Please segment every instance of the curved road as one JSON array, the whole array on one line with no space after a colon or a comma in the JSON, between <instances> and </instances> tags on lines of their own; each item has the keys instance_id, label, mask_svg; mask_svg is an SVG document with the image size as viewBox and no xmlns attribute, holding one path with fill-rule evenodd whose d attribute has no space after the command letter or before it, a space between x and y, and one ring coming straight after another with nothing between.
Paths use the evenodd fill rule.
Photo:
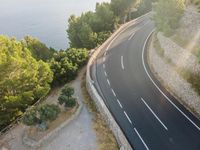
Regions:
<instances>
[{"instance_id":1,"label":"curved road","mask_svg":"<svg viewBox=\"0 0 200 150\"><path fill-rule=\"evenodd\" d=\"M196 118L188 111L173 97L164 89L152 74L147 64L146 59L145 47L148 37L154 28L153 22L149 19L149 15L139 19L130 27L121 33L108 44L104 48L98 56L98 58L92 68L93 72L92 75L95 85L110 111L126 136L132 147L137 150L200 150L200 121Z\"/></svg>"}]
</instances>

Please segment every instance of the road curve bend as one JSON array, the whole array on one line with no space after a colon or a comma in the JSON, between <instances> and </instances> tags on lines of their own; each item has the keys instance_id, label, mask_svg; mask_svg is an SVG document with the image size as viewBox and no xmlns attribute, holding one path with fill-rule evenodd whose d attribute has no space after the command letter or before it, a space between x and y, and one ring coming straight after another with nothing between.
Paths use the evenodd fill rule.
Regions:
<instances>
[{"instance_id":1,"label":"road curve bend","mask_svg":"<svg viewBox=\"0 0 200 150\"><path fill-rule=\"evenodd\" d=\"M99 54L92 68L96 68L93 71L92 76L95 85L100 94L116 121L119 125L133 148L137 150L200 150L200 121L188 111L171 95L167 92L153 75L151 72L147 63L146 55L146 47L149 37L154 29L154 25L149 16L149 15L139 18L133 25L132 25L115 37L110 43L105 46Z\"/></svg>"}]
</instances>

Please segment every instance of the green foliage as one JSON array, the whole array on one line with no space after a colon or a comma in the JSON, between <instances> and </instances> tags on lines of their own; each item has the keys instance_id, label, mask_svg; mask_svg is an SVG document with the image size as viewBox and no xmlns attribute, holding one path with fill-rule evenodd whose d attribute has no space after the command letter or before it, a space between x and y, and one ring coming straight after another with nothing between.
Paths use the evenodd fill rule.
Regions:
<instances>
[{"instance_id":1,"label":"green foliage","mask_svg":"<svg viewBox=\"0 0 200 150\"><path fill-rule=\"evenodd\" d=\"M135 5L138 0L111 0L111 7L114 13L114 15L118 17L118 19L119 17L121 21L124 22L124 19L130 14L132 10L135 6Z\"/></svg>"},{"instance_id":2,"label":"green foliage","mask_svg":"<svg viewBox=\"0 0 200 150\"><path fill-rule=\"evenodd\" d=\"M52 70L54 74L53 85L57 85L64 84L69 81L73 80L76 76L79 68L83 66L86 62L88 58L88 51L85 49L77 49L71 48L73 49L69 49L66 51L61 51L54 54L53 58L50 62L50 65Z\"/></svg>"},{"instance_id":3,"label":"green foliage","mask_svg":"<svg viewBox=\"0 0 200 150\"><path fill-rule=\"evenodd\" d=\"M197 55L199 63L200 63L200 48L197 48L196 51L197 51Z\"/></svg>"},{"instance_id":4,"label":"green foliage","mask_svg":"<svg viewBox=\"0 0 200 150\"><path fill-rule=\"evenodd\" d=\"M49 83L52 81L53 75L48 65L42 61L36 61L32 56L30 52L22 43L17 41L14 39L10 39L4 36L0 36L0 71L1 69L0 76L0 120L1 120L0 124L0 128L6 125L12 121L23 112L25 111L27 107L35 102L40 98L46 95L50 89Z\"/></svg>"},{"instance_id":5,"label":"green foliage","mask_svg":"<svg viewBox=\"0 0 200 150\"><path fill-rule=\"evenodd\" d=\"M133 13L133 17L135 18L140 16L152 10L152 2L155 0L141 0L138 6L137 11Z\"/></svg>"},{"instance_id":6,"label":"green foliage","mask_svg":"<svg viewBox=\"0 0 200 150\"><path fill-rule=\"evenodd\" d=\"M62 95L64 95L68 97L68 98L72 97L74 93L74 89L70 87L67 85L62 89Z\"/></svg>"},{"instance_id":7,"label":"green foliage","mask_svg":"<svg viewBox=\"0 0 200 150\"><path fill-rule=\"evenodd\" d=\"M32 109L26 113L25 114L22 119L23 123L29 126L33 126L38 124L39 120L37 117L37 110L34 108Z\"/></svg>"},{"instance_id":8,"label":"green foliage","mask_svg":"<svg viewBox=\"0 0 200 150\"><path fill-rule=\"evenodd\" d=\"M39 128L43 129L46 129L47 127L47 122L55 120L60 112L60 108L56 105L53 104L49 105L51 104L47 104L43 105L36 107L33 108L27 112L25 114L22 119L23 123L27 125L28 126L36 126L36 124Z\"/></svg>"},{"instance_id":9,"label":"green foliage","mask_svg":"<svg viewBox=\"0 0 200 150\"><path fill-rule=\"evenodd\" d=\"M186 69L183 68L179 70L179 72L185 80L191 84L193 89L200 95L200 75L199 74L195 74L190 71Z\"/></svg>"},{"instance_id":10,"label":"green foliage","mask_svg":"<svg viewBox=\"0 0 200 150\"><path fill-rule=\"evenodd\" d=\"M96 8L96 12L88 12L83 14L79 17L77 17L73 15L69 18L68 23L69 21L69 26L67 31L69 39L70 39L70 46L76 48L83 48L92 49L96 47L97 45L102 43L102 41L106 38L101 38L103 37L107 37L107 34L113 31L115 28L117 22L116 18L113 13L109 4L108 3L104 3L100 4L97 3ZM101 40L98 40L100 34ZM102 35L105 33L105 36ZM98 42L100 41L101 43Z\"/></svg>"},{"instance_id":11,"label":"green foliage","mask_svg":"<svg viewBox=\"0 0 200 150\"><path fill-rule=\"evenodd\" d=\"M60 105L63 105L64 103L65 107L74 107L76 105L76 101L74 100L77 100L73 97L74 91L75 90L67 85L62 89L62 90L61 94L58 99Z\"/></svg>"},{"instance_id":12,"label":"green foliage","mask_svg":"<svg viewBox=\"0 0 200 150\"><path fill-rule=\"evenodd\" d=\"M158 30L159 31L164 32L164 34L168 36L172 34L175 29L179 26L179 21L183 14L185 5L185 0L159 0L156 6L155 7L155 12L156 12L153 18L154 18L155 23Z\"/></svg>"},{"instance_id":13,"label":"green foliage","mask_svg":"<svg viewBox=\"0 0 200 150\"><path fill-rule=\"evenodd\" d=\"M77 64L78 68L79 68L86 64L88 59L89 51L88 53L87 49L80 49L70 48L72 49L68 49L66 52L66 55L70 60L73 64Z\"/></svg>"},{"instance_id":14,"label":"green foliage","mask_svg":"<svg viewBox=\"0 0 200 150\"><path fill-rule=\"evenodd\" d=\"M76 99L72 97L70 97L66 103L67 107L74 107L76 104Z\"/></svg>"},{"instance_id":15,"label":"green foliage","mask_svg":"<svg viewBox=\"0 0 200 150\"><path fill-rule=\"evenodd\" d=\"M110 37L111 33L110 31L106 32L108 31L104 32L99 32L97 36L97 43L100 45L104 43L109 37Z\"/></svg>"},{"instance_id":16,"label":"green foliage","mask_svg":"<svg viewBox=\"0 0 200 150\"><path fill-rule=\"evenodd\" d=\"M33 57L37 60L41 60L46 61L50 59L51 57L52 59L53 53L56 51L52 48L49 49L46 45L42 43L37 39L33 38L29 36L26 36L22 42L25 48L26 46L31 52Z\"/></svg>"},{"instance_id":17,"label":"green foliage","mask_svg":"<svg viewBox=\"0 0 200 150\"><path fill-rule=\"evenodd\" d=\"M95 22L96 28L92 27L93 31L97 33L102 32L109 32L113 31L113 30L115 27L116 21L116 17L114 15L113 10L112 12L111 7L109 3L103 3L101 4L97 3L96 8L95 16L96 18Z\"/></svg>"},{"instance_id":18,"label":"green foliage","mask_svg":"<svg viewBox=\"0 0 200 150\"><path fill-rule=\"evenodd\" d=\"M43 105L38 108L38 112L40 117L39 117L41 122L44 122L51 121L55 120L60 112L60 110L58 106L56 105L52 105L46 104L44 105Z\"/></svg>"}]
</instances>

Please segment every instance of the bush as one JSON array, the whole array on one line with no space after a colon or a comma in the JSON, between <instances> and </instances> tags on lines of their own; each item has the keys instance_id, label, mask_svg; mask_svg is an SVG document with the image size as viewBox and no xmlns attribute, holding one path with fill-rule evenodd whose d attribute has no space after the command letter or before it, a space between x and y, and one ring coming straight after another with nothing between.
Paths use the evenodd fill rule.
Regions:
<instances>
[{"instance_id":1,"label":"bush","mask_svg":"<svg viewBox=\"0 0 200 150\"><path fill-rule=\"evenodd\" d=\"M52 121L55 120L60 112L60 108L56 105L53 104L49 105L51 104L46 104L44 105L40 105L42 106L35 107L29 111L24 115L22 119L23 123L27 125L28 126L36 126L40 129L42 130L46 130L47 128L47 123L48 121Z\"/></svg>"},{"instance_id":2,"label":"bush","mask_svg":"<svg viewBox=\"0 0 200 150\"><path fill-rule=\"evenodd\" d=\"M71 87L67 85L62 89L62 95L64 95L68 97L68 98L72 97L74 93L74 89Z\"/></svg>"},{"instance_id":3,"label":"bush","mask_svg":"<svg viewBox=\"0 0 200 150\"><path fill-rule=\"evenodd\" d=\"M37 117L37 112L35 108L26 113L25 114L22 119L23 123L29 126L33 126L39 123L37 122L39 121Z\"/></svg>"},{"instance_id":4,"label":"bush","mask_svg":"<svg viewBox=\"0 0 200 150\"><path fill-rule=\"evenodd\" d=\"M73 97L74 91L75 90L67 85L63 88L63 89L60 96L59 96L58 100L60 105L63 105L63 103L65 107L74 107L76 105L76 101L74 100L77 100Z\"/></svg>"},{"instance_id":5,"label":"bush","mask_svg":"<svg viewBox=\"0 0 200 150\"><path fill-rule=\"evenodd\" d=\"M38 110L40 117L41 122L51 121L55 120L60 112L60 110L58 106L51 104L53 105L45 104L47 105L43 105L38 108Z\"/></svg>"},{"instance_id":6,"label":"bush","mask_svg":"<svg viewBox=\"0 0 200 150\"><path fill-rule=\"evenodd\" d=\"M53 84L54 86L61 85L65 84L65 83L75 79L76 76L79 68L80 68L85 64L86 64L88 57L88 53L87 49L78 49L72 48L65 51L61 51L54 54L53 58L50 62L50 66L54 74Z\"/></svg>"},{"instance_id":7,"label":"bush","mask_svg":"<svg viewBox=\"0 0 200 150\"><path fill-rule=\"evenodd\" d=\"M66 103L67 106L70 107L74 107L76 104L76 99L72 97L71 98L70 97Z\"/></svg>"}]
</instances>

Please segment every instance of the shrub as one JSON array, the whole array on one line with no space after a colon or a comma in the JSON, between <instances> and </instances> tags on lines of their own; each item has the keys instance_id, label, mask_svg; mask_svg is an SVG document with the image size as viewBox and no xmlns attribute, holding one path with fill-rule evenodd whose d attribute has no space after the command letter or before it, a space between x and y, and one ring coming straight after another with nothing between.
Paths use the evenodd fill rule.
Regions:
<instances>
[{"instance_id":1,"label":"shrub","mask_svg":"<svg viewBox=\"0 0 200 150\"><path fill-rule=\"evenodd\" d=\"M48 121L52 121L55 120L60 112L60 110L58 106L53 104L49 105L51 104L44 104L46 105L42 105L38 107L35 107L29 111L25 114L22 120L24 124L28 125L29 126L36 126L41 130L46 130L47 128L47 123Z\"/></svg>"},{"instance_id":2,"label":"shrub","mask_svg":"<svg viewBox=\"0 0 200 150\"><path fill-rule=\"evenodd\" d=\"M65 107L74 107L76 104L75 98L73 97L74 91L75 90L67 85L62 89L62 90L61 94L58 99L60 105L63 105L63 103Z\"/></svg>"},{"instance_id":3,"label":"shrub","mask_svg":"<svg viewBox=\"0 0 200 150\"><path fill-rule=\"evenodd\" d=\"M68 98L72 97L74 93L74 89L73 88L68 86L67 84L62 90L62 95L64 95L68 97Z\"/></svg>"},{"instance_id":4,"label":"shrub","mask_svg":"<svg viewBox=\"0 0 200 150\"><path fill-rule=\"evenodd\" d=\"M29 126L33 126L39 123L37 122L39 121L37 117L37 112L35 108L29 111L23 116L22 120L24 124Z\"/></svg>"},{"instance_id":5,"label":"shrub","mask_svg":"<svg viewBox=\"0 0 200 150\"><path fill-rule=\"evenodd\" d=\"M74 107L76 104L76 99L72 97L71 98L70 97L66 103L67 106L70 107Z\"/></svg>"},{"instance_id":6,"label":"shrub","mask_svg":"<svg viewBox=\"0 0 200 150\"><path fill-rule=\"evenodd\" d=\"M59 107L53 104L51 105L48 104L40 106L38 110L40 117L41 122L51 121L55 120L60 112L60 111Z\"/></svg>"}]
</instances>

